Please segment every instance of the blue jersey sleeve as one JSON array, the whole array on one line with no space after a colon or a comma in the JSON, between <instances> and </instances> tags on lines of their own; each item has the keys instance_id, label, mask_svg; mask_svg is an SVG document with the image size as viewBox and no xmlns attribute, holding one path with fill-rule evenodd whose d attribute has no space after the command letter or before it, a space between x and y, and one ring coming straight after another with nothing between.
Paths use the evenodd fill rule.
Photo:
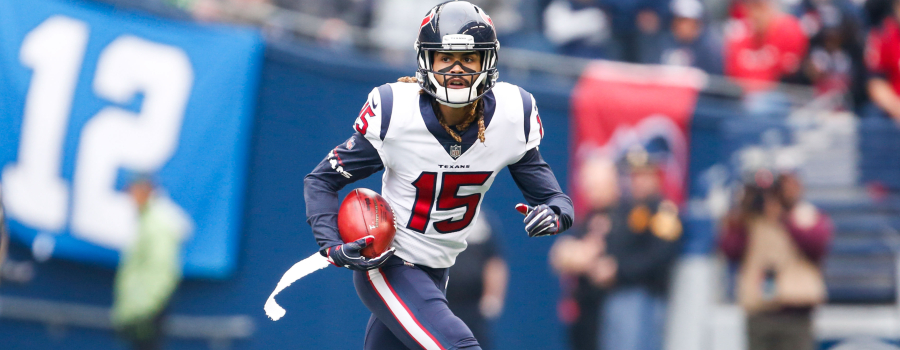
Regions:
<instances>
[{"instance_id":1,"label":"blue jersey sleeve","mask_svg":"<svg viewBox=\"0 0 900 350\"><path fill-rule=\"evenodd\" d=\"M304 197L306 205L307 221L310 225L321 250L343 243L338 232L337 219L340 203L337 192L347 185L379 171L384 168L382 161L378 153L371 143L361 134L355 133L352 137L329 152L325 159L309 174L304 178Z\"/></svg>"},{"instance_id":2,"label":"blue jersey sleeve","mask_svg":"<svg viewBox=\"0 0 900 350\"><path fill-rule=\"evenodd\" d=\"M550 167L542 158L536 147L526 152L524 156L517 162L507 166L515 182L523 194L527 202L532 206L546 204L552 208L560 218L560 233L566 230L573 224L574 216L574 209L571 199L562 192L557 180Z\"/></svg>"}]
</instances>

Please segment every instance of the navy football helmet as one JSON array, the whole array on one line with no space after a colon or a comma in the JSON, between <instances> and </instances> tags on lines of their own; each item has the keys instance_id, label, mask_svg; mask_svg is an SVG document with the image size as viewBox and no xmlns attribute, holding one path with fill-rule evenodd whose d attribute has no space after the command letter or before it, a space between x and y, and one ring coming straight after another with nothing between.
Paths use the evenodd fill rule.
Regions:
<instances>
[{"instance_id":1,"label":"navy football helmet","mask_svg":"<svg viewBox=\"0 0 900 350\"><path fill-rule=\"evenodd\" d=\"M495 29L490 18L481 8L466 1L451 1L436 6L429 11L421 23L418 38L415 44L418 67L416 77L421 88L442 104L457 108L473 103L490 90L498 79L497 58L499 47ZM482 71L461 73L438 72L433 70L433 58L436 51L445 52L455 51L460 52L476 51L482 56ZM446 86L441 86L435 78L436 74L443 75L445 81L452 77L459 77L472 82L468 89L450 89Z\"/></svg>"}]
</instances>

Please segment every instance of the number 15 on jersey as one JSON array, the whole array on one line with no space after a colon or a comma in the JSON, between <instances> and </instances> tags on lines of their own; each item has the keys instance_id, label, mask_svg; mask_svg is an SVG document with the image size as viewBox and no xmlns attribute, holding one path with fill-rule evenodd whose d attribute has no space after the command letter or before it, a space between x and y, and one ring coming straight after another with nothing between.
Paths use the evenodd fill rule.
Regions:
<instances>
[{"instance_id":1,"label":"number 15 on jersey","mask_svg":"<svg viewBox=\"0 0 900 350\"><path fill-rule=\"evenodd\" d=\"M483 186L490 178L493 172L446 172L441 175L442 189L436 190L438 172L424 172L412 183L416 190L416 198L407 228L424 234L432 217L432 211L443 212L465 207L465 211L463 217L457 221L450 218L432 223L438 233L449 233L461 230L469 226L473 219L482 196L481 192L463 196L459 195L460 188L466 186Z\"/></svg>"}]
</instances>

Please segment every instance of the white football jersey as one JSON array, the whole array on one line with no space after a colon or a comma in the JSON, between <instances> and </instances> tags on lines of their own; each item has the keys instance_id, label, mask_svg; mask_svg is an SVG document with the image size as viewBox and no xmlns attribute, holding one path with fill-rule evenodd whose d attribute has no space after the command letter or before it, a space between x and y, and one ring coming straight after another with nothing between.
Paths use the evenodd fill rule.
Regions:
<instances>
[{"instance_id":1,"label":"white football jersey","mask_svg":"<svg viewBox=\"0 0 900 350\"><path fill-rule=\"evenodd\" d=\"M458 254L466 248L466 239L479 214L481 201L497 175L503 168L520 160L527 151L538 146L544 134L534 99L528 92L514 85L500 82L477 103L484 103L485 126L485 144L476 138L478 126L474 124L462 134L463 142L458 143L450 137L436 119L428 96L420 94L420 87L414 83L393 83L384 85L372 91L354 126L376 149L384 166L381 193L394 209L397 231L393 245L396 249L395 255L409 262L436 268L445 268L453 265Z\"/></svg>"}]
</instances>

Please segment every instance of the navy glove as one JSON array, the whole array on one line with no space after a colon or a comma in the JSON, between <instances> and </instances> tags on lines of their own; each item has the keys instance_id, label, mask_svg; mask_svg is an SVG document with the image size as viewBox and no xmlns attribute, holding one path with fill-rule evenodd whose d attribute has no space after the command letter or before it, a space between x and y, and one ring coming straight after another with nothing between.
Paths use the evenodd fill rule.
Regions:
<instances>
[{"instance_id":1,"label":"navy glove","mask_svg":"<svg viewBox=\"0 0 900 350\"><path fill-rule=\"evenodd\" d=\"M559 217L547 204L542 204L532 208L524 204L519 203L516 208L519 212L526 215L524 221L525 225L525 229L529 237L536 237L554 235L559 232Z\"/></svg>"},{"instance_id":2,"label":"navy glove","mask_svg":"<svg viewBox=\"0 0 900 350\"><path fill-rule=\"evenodd\" d=\"M374 237L370 235L362 238L356 241L339 245L328 248L325 254L329 262L338 267L345 267L353 270L364 271L377 268L384 264L395 252L395 248L391 248L375 258L370 259L361 255L361 250L374 242Z\"/></svg>"}]
</instances>

